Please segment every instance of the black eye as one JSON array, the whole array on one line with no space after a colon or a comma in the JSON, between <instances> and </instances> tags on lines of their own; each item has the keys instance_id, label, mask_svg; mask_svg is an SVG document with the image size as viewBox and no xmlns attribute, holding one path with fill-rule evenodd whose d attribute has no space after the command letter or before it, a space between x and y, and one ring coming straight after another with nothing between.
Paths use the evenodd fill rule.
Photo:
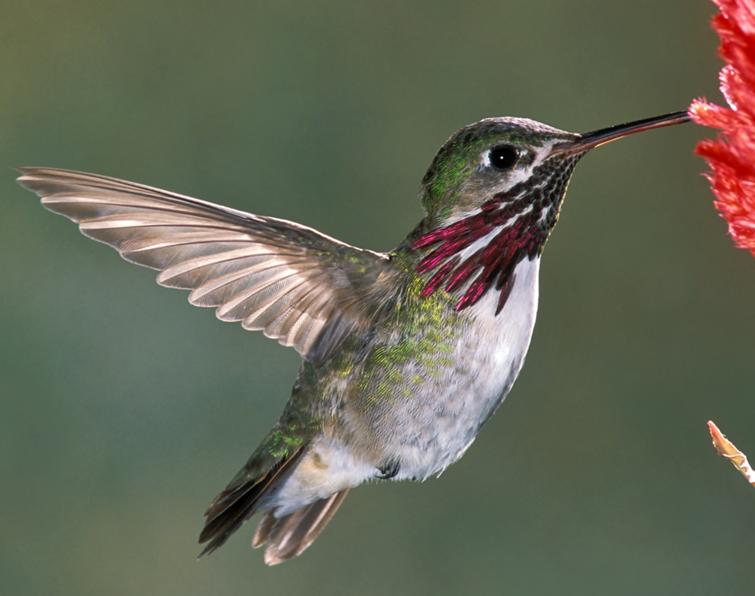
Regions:
<instances>
[{"instance_id":1,"label":"black eye","mask_svg":"<svg viewBox=\"0 0 755 596\"><path fill-rule=\"evenodd\" d=\"M489 150L489 160L491 165L498 170L506 170L512 167L516 162L519 156L518 151L516 148L510 145L498 145Z\"/></svg>"}]
</instances>

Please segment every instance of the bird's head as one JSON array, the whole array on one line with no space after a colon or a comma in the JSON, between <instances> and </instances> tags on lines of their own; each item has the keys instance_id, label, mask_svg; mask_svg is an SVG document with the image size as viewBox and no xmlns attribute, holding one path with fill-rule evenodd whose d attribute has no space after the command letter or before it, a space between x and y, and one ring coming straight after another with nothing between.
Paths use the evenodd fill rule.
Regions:
<instances>
[{"instance_id":1,"label":"bird's head","mask_svg":"<svg viewBox=\"0 0 755 596\"><path fill-rule=\"evenodd\" d=\"M506 117L485 119L460 129L439 150L425 176L422 185L422 201L427 214L422 232L414 242L414 248L426 252L419 266L420 273L431 273L423 291L427 296L444 284L447 291L464 290L456 309L472 305L494 284L501 288L511 281L511 274L518 261L539 255L558 217L569 179L578 160L591 149L635 133L689 121L687 112L678 112L580 134L564 131L529 119Z\"/></svg>"}]
</instances>

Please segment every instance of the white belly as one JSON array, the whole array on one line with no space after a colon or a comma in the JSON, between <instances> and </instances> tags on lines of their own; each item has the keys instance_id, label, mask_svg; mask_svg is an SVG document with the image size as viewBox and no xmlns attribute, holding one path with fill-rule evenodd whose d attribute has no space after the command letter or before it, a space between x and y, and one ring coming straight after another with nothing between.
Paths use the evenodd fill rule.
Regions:
<instances>
[{"instance_id":1,"label":"white belly","mask_svg":"<svg viewBox=\"0 0 755 596\"><path fill-rule=\"evenodd\" d=\"M422 389L403 399L392 401L372 430L385 459L398 461L400 466L394 479L422 479L441 473L446 467L460 458L473 441L485 420L492 414L511 388L522 366L531 338L537 311L539 259L521 261L515 271L516 279L503 311L495 316L499 292L490 291L472 308L462 311L468 319L454 342L455 347L448 359L449 365L442 368L440 374L427 375L419 385ZM278 508L279 516L311 502L378 476L380 462L356 456L351 448L335 438L320 437L314 441L305 457L271 500L271 506ZM421 376L423 370L412 362L405 377Z\"/></svg>"},{"instance_id":2,"label":"white belly","mask_svg":"<svg viewBox=\"0 0 755 596\"><path fill-rule=\"evenodd\" d=\"M398 456L402 463L398 479L421 479L441 472L449 465L459 459L474 440L481 426L500 404L512 386L522 366L530 343L537 311L539 263L537 259L522 261L515 270L516 278L509 297L501 313L495 315L499 293L490 290L469 313L470 321L463 336L459 338L453 359L458 364L439 380L429 382L437 385L427 394L424 411L418 412L416 403L409 402L419 423L414 430L421 440L409 441Z\"/></svg>"}]
</instances>

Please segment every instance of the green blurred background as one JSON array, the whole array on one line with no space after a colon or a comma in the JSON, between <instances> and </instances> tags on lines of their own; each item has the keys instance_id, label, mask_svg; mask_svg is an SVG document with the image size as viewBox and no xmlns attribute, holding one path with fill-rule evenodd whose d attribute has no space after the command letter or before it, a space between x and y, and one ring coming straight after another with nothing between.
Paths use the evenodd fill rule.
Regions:
<instances>
[{"instance_id":1,"label":"green blurred background","mask_svg":"<svg viewBox=\"0 0 755 596\"><path fill-rule=\"evenodd\" d=\"M270 570L249 547L250 525L211 558L195 561L202 510L246 458L281 410L298 366L297 354L187 305L185 294L156 288L151 272L126 265L111 251L82 237L70 223L46 212L14 182L13 165L51 165L99 172L145 182L246 210L300 221L346 241L381 250L395 246L421 216L415 192L436 148L459 126L489 115L522 115L578 132L682 108L696 95L718 99L716 38L707 24L714 7L703 0L442 2L28 2L5 0L0 27L0 159L2 308L0 312L0 465L2 517L0 592L11 595L452 594L752 595L755 493L710 447L704 421L712 417L742 448L755 454L755 261L731 246L692 148L707 132L693 125L650 133L597 151L580 163L542 268L541 311L527 365L507 402L460 463L427 484L378 484L355 491L319 542L299 560Z\"/></svg>"}]
</instances>

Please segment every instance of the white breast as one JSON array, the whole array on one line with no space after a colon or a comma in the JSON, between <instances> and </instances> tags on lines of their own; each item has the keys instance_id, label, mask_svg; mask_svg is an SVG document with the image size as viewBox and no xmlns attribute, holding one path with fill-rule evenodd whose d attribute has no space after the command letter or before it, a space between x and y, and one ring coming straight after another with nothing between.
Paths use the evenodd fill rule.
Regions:
<instances>
[{"instance_id":1,"label":"white breast","mask_svg":"<svg viewBox=\"0 0 755 596\"><path fill-rule=\"evenodd\" d=\"M508 390L519 372L530 343L536 316L538 300L539 257L532 260L524 260L515 268L515 281L508 299L502 311L496 317L495 312L499 296L498 292L490 291L484 296L473 311L474 323L471 327L472 333L468 340L466 348L473 353L472 360L481 364L477 369L478 374L475 385L480 397L497 402L503 391Z\"/></svg>"},{"instance_id":2,"label":"white breast","mask_svg":"<svg viewBox=\"0 0 755 596\"><path fill-rule=\"evenodd\" d=\"M398 454L403 465L397 479L412 478L424 478L441 472L449 465L459 459L474 440L482 425L492 414L511 388L522 366L530 343L537 311L539 258L521 261L515 269L515 281L503 310L496 317L495 312L499 297L499 292L490 291L473 307L466 311L470 319L457 343L453 358L456 365L436 381L434 389L428 392L425 403L420 406L416 397L412 402L412 415L408 411L401 416L413 415L422 422L414 428L414 438Z\"/></svg>"},{"instance_id":3,"label":"white breast","mask_svg":"<svg viewBox=\"0 0 755 596\"><path fill-rule=\"evenodd\" d=\"M392 403L383 421L388 427L374 431L376 436L390 437L384 449L389 458L400 462L400 469L394 480L423 479L442 472L446 467L461 457L474 440L482 424L494 411L509 391L521 368L530 342L537 311L539 259L521 261L515 270L515 281L505 306L499 315L495 315L499 294L491 290L472 308L462 311L468 319L461 328L451 360L454 364L438 374L429 375L422 383L422 391L410 397ZM356 486L377 475L377 462L356 458L349 446L321 436L313 444L294 472L274 495L267 506L279 508L278 515L285 514L315 500L352 486ZM415 362L406 373L409 378L420 372Z\"/></svg>"},{"instance_id":4,"label":"white breast","mask_svg":"<svg viewBox=\"0 0 755 596\"><path fill-rule=\"evenodd\" d=\"M473 418L477 409L478 425L487 419L509 391L521 368L530 343L536 317L538 297L539 258L521 261L515 270L515 281L508 299L502 311L496 316L495 311L499 296L498 292L488 291L473 312L474 324L469 328L473 331L468 338L466 349L470 352L468 359L475 363L475 376L470 382L476 397L476 407L471 407L469 412Z\"/></svg>"}]
</instances>

